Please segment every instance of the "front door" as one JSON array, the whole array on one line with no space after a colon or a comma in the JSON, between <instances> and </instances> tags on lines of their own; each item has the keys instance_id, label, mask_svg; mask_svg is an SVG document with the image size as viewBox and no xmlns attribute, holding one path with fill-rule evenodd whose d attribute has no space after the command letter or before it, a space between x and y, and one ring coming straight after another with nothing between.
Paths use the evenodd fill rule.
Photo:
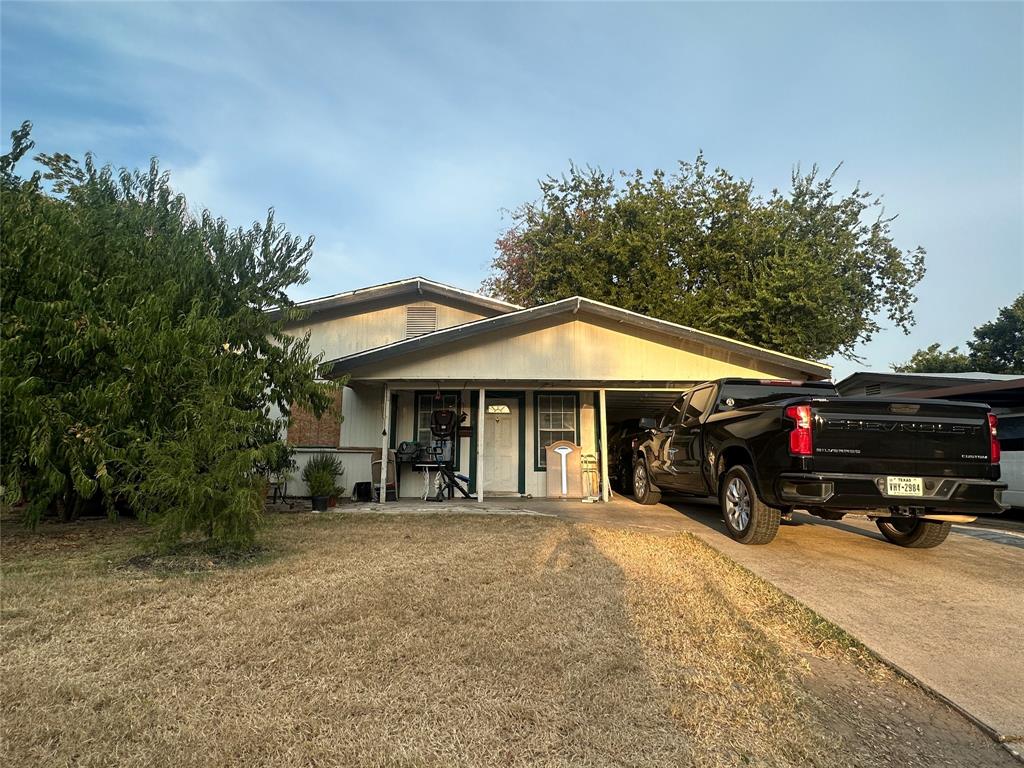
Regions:
<instances>
[{"instance_id":1,"label":"front door","mask_svg":"<svg viewBox=\"0 0 1024 768\"><path fill-rule=\"evenodd\" d=\"M486 401L484 435L483 481L485 494L504 493L518 493L519 460L518 399L492 398L488 397Z\"/></svg>"}]
</instances>

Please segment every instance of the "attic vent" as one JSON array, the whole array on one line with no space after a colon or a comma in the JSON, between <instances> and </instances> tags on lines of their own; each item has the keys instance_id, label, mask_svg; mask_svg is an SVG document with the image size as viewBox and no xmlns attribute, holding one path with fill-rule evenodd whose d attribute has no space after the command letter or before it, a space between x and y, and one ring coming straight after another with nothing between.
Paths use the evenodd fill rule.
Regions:
<instances>
[{"instance_id":1,"label":"attic vent","mask_svg":"<svg viewBox=\"0 0 1024 768\"><path fill-rule=\"evenodd\" d=\"M865 387L865 396L877 396L881 394L881 383L875 383L873 384L867 384Z\"/></svg>"},{"instance_id":2,"label":"attic vent","mask_svg":"<svg viewBox=\"0 0 1024 768\"><path fill-rule=\"evenodd\" d=\"M433 306L418 306L414 305L406 307L406 338L410 338L426 334L435 331L437 327L437 308Z\"/></svg>"}]
</instances>

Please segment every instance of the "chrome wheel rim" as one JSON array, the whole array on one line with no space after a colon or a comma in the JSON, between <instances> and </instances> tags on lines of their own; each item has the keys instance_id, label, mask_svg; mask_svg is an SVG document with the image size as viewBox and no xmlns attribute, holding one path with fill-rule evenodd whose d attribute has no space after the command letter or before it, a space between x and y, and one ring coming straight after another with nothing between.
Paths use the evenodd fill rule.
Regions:
<instances>
[{"instance_id":1,"label":"chrome wheel rim","mask_svg":"<svg viewBox=\"0 0 1024 768\"><path fill-rule=\"evenodd\" d=\"M637 497L641 497L645 494L647 481L645 469L642 464L637 464L637 465L634 471L634 492Z\"/></svg>"},{"instance_id":2,"label":"chrome wheel rim","mask_svg":"<svg viewBox=\"0 0 1024 768\"><path fill-rule=\"evenodd\" d=\"M747 526L750 520L751 506L751 498L746 485L740 478L734 477L727 485L725 495L725 514L732 527L738 531L743 531Z\"/></svg>"}]
</instances>

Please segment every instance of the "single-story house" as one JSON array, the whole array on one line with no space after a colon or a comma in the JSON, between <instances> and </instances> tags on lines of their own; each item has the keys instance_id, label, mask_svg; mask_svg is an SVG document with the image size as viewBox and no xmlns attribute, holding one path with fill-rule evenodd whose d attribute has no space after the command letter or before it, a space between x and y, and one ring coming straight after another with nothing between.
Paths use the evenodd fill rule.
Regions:
<instances>
[{"instance_id":1,"label":"single-story house","mask_svg":"<svg viewBox=\"0 0 1024 768\"><path fill-rule=\"evenodd\" d=\"M470 491L481 501L485 495L546 495L546 446L557 440L571 440L600 467L602 497L608 498L606 435L608 425L625 418L658 413L694 383L729 376L798 380L828 379L831 367L579 297L528 308L418 277L299 303L309 316L287 328L296 335L310 333L312 351L324 353L321 374L326 378L349 377L339 397L342 421L296 413L286 439L297 448L299 463L315 452L330 451L340 454L346 470L343 484L351 491L355 483L370 480L372 456L406 441L429 442L431 413L436 408L454 408L468 416L454 445L456 468L470 478ZM413 498L423 495L423 483L412 465L398 466L399 496Z\"/></svg>"},{"instance_id":2,"label":"single-story house","mask_svg":"<svg viewBox=\"0 0 1024 768\"><path fill-rule=\"evenodd\" d=\"M994 374L982 372L940 373L857 372L837 383L837 388L842 396L899 396L916 398L956 400L988 404L998 418L998 431L1002 451L1001 464L1001 478L1009 487L1003 497L1005 502L1016 508L1024 508L1024 377L1016 374Z\"/></svg>"}]
</instances>

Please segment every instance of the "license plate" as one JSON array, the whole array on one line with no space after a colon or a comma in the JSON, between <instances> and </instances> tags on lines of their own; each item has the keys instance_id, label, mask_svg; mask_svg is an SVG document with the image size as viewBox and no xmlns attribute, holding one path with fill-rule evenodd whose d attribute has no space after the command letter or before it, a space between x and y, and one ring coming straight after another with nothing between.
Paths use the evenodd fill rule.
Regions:
<instances>
[{"instance_id":1,"label":"license plate","mask_svg":"<svg viewBox=\"0 0 1024 768\"><path fill-rule=\"evenodd\" d=\"M923 479L919 477L890 476L886 478L887 495L894 496L909 496L918 497L923 496Z\"/></svg>"}]
</instances>

